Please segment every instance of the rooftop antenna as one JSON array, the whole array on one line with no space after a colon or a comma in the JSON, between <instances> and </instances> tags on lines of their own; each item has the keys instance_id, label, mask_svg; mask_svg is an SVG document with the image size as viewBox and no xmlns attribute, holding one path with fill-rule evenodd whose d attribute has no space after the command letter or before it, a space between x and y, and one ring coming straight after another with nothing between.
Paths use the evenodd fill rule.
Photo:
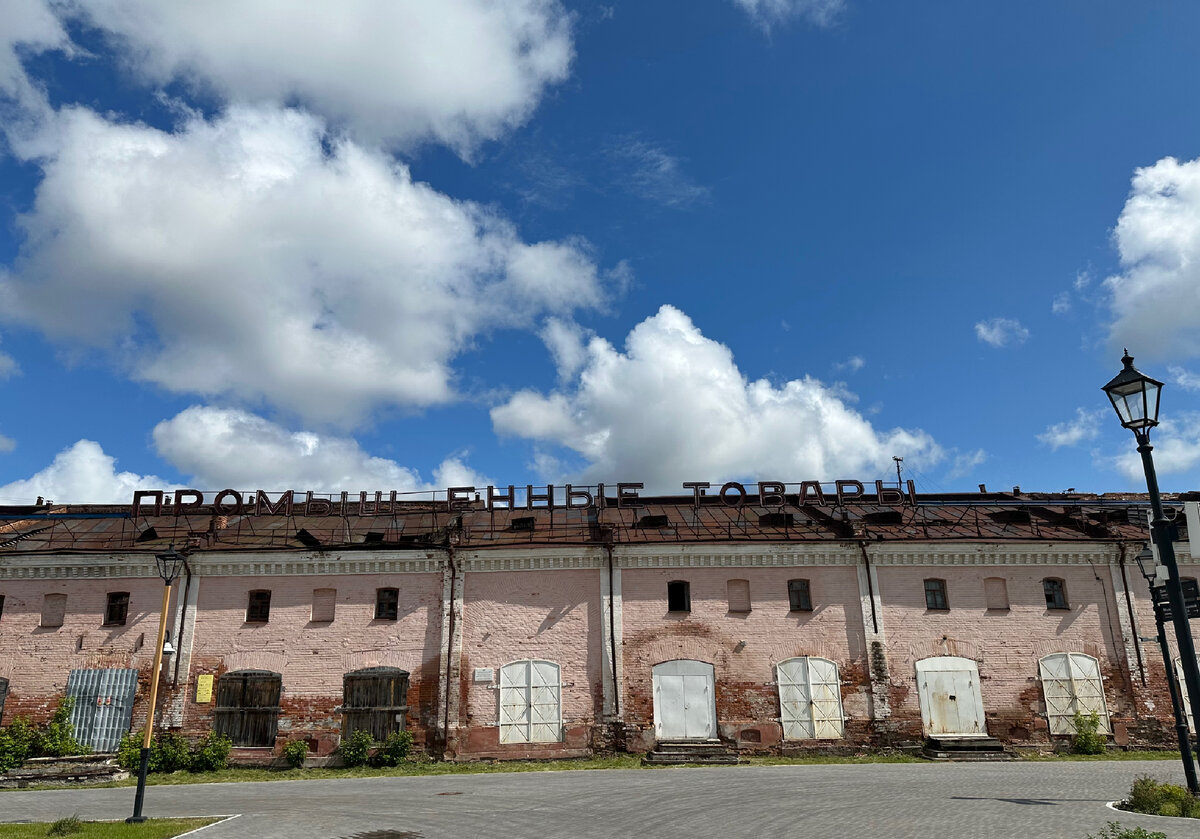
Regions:
<instances>
[{"instance_id":1,"label":"rooftop antenna","mask_svg":"<svg viewBox=\"0 0 1200 839\"><path fill-rule=\"evenodd\" d=\"M903 483L901 475L901 466L904 458L899 456L892 456L896 466L897 482L899 488L903 489Z\"/></svg>"}]
</instances>

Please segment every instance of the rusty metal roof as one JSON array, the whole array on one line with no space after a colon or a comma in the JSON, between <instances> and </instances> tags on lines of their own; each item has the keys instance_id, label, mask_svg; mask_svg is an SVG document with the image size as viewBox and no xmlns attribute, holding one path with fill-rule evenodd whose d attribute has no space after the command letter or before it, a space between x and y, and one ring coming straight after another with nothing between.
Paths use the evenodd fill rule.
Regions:
<instances>
[{"instance_id":1,"label":"rusty metal roof","mask_svg":"<svg viewBox=\"0 0 1200 839\"><path fill-rule=\"evenodd\" d=\"M752 494L742 506L726 505L719 496L706 496L698 506L691 497L642 498L640 507L614 506L577 508L485 509L479 502L459 510L449 511L445 502L399 501L377 515L219 515L210 506L191 509L184 514L135 515L128 506L74 505L47 507L0 507L0 556L55 553L159 552L172 544L193 551L426 550L451 544L471 549L528 545L870 541L1044 541L1051 542L1132 541L1148 538L1145 496L1107 496L1027 493L1015 495L917 495L915 504L877 504L873 495L841 506L810 505L762 506Z\"/></svg>"}]
</instances>

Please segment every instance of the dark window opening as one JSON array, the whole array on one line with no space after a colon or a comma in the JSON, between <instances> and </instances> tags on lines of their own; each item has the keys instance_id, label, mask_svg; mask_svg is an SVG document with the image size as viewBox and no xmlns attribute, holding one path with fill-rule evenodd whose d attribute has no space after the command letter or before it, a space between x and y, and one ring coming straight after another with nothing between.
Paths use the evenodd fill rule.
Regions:
<instances>
[{"instance_id":1,"label":"dark window opening","mask_svg":"<svg viewBox=\"0 0 1200 839\"><path fill-rule=\"evenodd\" d=\"M213 717L213 732L229 738L234 746L274 746L277 732L280 710L281 674L266 671L246 670L227 673L219 677L216 688L216 704Z\"/></svg>"},{"instance_id":2,"label":"dark window opening","mask_svg":"<svg viewBox=\"0 0 1200 839\"><path fill-rule=\"evenodd\" d=\"M772 512L759 515L759 525L766 527L778 527L789 528L793 526L794 522L794 514L790 513Z\"/></svg>"},{"instance_id":3,"label":"dark window opening","mask_svg":"<svg viewBox=\"0 0 1200 839\"><path fill-rule=\"evenodd\" d=\"M364 544L383 544L385 533L382 532L370 531L365 534L364 540Z\"/></svg>"},{"instance_id":4,"label":"dark window opening","mask_svg":"<svg viewBox=\"0 0 1200 839\"><path fill-rule=\"evenodd\" d=\"M1000 510L986 514L989 518L998 523L1005 524L1027 524L1031 522L1031 515L1027 510L1019 509L1011 509L1009 510Z\"/></svg>"},{"instance_id":5,"label":"dark window opening","mask_svg":"<svg viewBox=\"0 0 1200 839\"><path fill-rule=\"evenodd\" d=\"M2 717L7 696L9 689L9 680L0 676L0 717Z\"/></svg>"},{"instance_id":6,"label":"dark window opening","mask_svg":"<svg viewBox=\"0 0 1200 839\"><path fill-rule=\"evenodd\" d=\"M898 525L903 523L903 514L898 511L883 511L864 514L863 518L868 524L883 525Z\"/></svg>"},{"instance_id":7,"label":"dark window opening","mask_svg":"<svg viewBox=\"0 0 1200 839\"><path fill-rule=\"evenodd\" d=\"M672 612L690 612L690 584L686 581L672 581L667 584L668 610Z\"/></svg>"},{"instance_id":8,"label":"dark window opening","mask_svg":"<svg viewBox=\"0 0 1200 839\"><path fill-rule=\"evenodd\" d=\"M5 596L0 593L0 619L2 619L3 615Z\"/></svg>"},{"instance_id":9,"label":"dark window opening","mask_svg":"<svg viewBox=\"0 0 1200 839\"><path fill-rule=\"evenodd\" d=\"M301 529L296 534L296 539L306 546L314 548L322 546L320 540L318 539L305 529Z\"/></svg>"},{"instance_id":10,"label":"dark window opening","mask_svg":"<svg viewBox=\"0 0 1200 839\"><path fill-rule=\"evenodd\" d=\"M271 590L253 590L249 592L246 622L268 622L270 610Z\"/></svg>"},{"instance_id":11,"label":"dark window opening","mask_svg":"<svg viewBox=\"0 0 1200 839\"><path fill-rule=\"evenodd\" d=\"M943 579L926 579L924 582L924 589L927 609L934 610L948 610L948 603L946 583Z\"/></svg>"},{"instance_id":12,"label":"dark window opening","mask_svg":"<svg viewBox=\"0 0 1200 839\"><path fill-rule=\"evenodd\" d=\"M392 732L405 730L409 681L409 673L401 669L389 667L373 667L344 674L343 717L343 736L348 736L358 730L367 730L377 742L385 739Z\"/></svg>"},{"instance_id":13,"label":"dark window opening","mask_svg":"<svg viewBox=\"0 0 1200 839\"><path fill-rule=\"evenodd\" d=\"M637 527L653 529L664 528L670 527L670 521L668 515L644 515L638 520Z\"/></svg>"},{"instance_id":14,"label":"dark window opening","mask_svg":"<svg viewBox=\"0 0 1200 839\"><path fill-rule=\"evenodd\" d=\"M159 537L155 528L151 526L140 532L135 541L141 543L158 539Z\"/></svg>"},{"instance_id":15,"label":"dark window opening","mask_svg":"<svg viewBox=\"0 0 1200 839\"><path fill-rule=\"evenodd\" d=\"M1043 586L1046 602L1047 609L1056 610L1068 610L1069 607L1065 590L1065 584L1063 580L1055 578L1048 578L1043 580Z\"/></svg>"},{"instance_id":16,"label":"dark window opening","mask_svg":"<svg viewBox=\"0 0 1200 839\"><path fill-rule=\"evenodd\" d=\"M807 579L788 580L788 591L790 611L813 611L810 583Z\"/></svg>"},{"instance_id":17,"label":"dark window opening","mask_svg":"<svg viewBox=\"0 0 1200 839\"><path fill-rule=\"evenodd\" d=\"M379 588L377 591L375 614L375 619L380 620L396 620L398 616L398 588Z\"/></svg>"},{"instance_id":18,"label":"dark window opening","mask_svg":"<svg viewBox=\"0 0 1200 839\"><path fill-rule=\"evenodd\" d=\"M535 530L536 518L532 516L527 517L521 517L513 518L510 522L510 530L520 532L532 532Z\"/></svg>"},{"instance_id":19,"label":"dark window opening","mask_svg":"<svg viewBox=\"0 0 1200 839\"><path fill-rule=\"evenodd\" d=\"M130 596L128 592L109 592L107 598L104 625L109 626L121 626L126 624L127 620Z\"/></svg>"}]
</instances>

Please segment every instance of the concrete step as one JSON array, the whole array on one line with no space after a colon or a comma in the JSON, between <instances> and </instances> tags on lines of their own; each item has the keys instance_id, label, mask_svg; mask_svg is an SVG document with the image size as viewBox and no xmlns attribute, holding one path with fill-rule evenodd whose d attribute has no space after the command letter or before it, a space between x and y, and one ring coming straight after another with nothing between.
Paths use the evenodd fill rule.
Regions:
<instances>
[{"instance_id":1,"label":"concrete step","mask_svg":"<svg viewBox=\"0 0 1200 839\"><path fill-rule=\"evenodd\" d=\"M691 763L715 765L731 765L739 762L736 749L716 739L700 740L659 741L654 749L645 756L643 763L647 765L657 765Z\"/></svg>"}]
</instances>

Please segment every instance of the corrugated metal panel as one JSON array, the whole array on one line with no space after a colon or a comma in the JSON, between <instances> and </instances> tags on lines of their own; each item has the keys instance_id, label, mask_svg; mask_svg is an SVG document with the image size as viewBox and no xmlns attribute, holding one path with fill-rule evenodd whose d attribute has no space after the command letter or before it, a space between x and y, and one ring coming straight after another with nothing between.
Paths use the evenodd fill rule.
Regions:
<instances>
[{"instance_id":1,"label":"corrugated metal panel","mask_svg":"<svg viewBox=\"0 0 1200 839\"><path fill-rule=\"evenodd\" d=\"M138 674L137 669L79 669L70 671L66 693L76 700L70 718L78 741L96 752L115 751L121 739L130 728Z\"/></svg>"}]
</instances>

